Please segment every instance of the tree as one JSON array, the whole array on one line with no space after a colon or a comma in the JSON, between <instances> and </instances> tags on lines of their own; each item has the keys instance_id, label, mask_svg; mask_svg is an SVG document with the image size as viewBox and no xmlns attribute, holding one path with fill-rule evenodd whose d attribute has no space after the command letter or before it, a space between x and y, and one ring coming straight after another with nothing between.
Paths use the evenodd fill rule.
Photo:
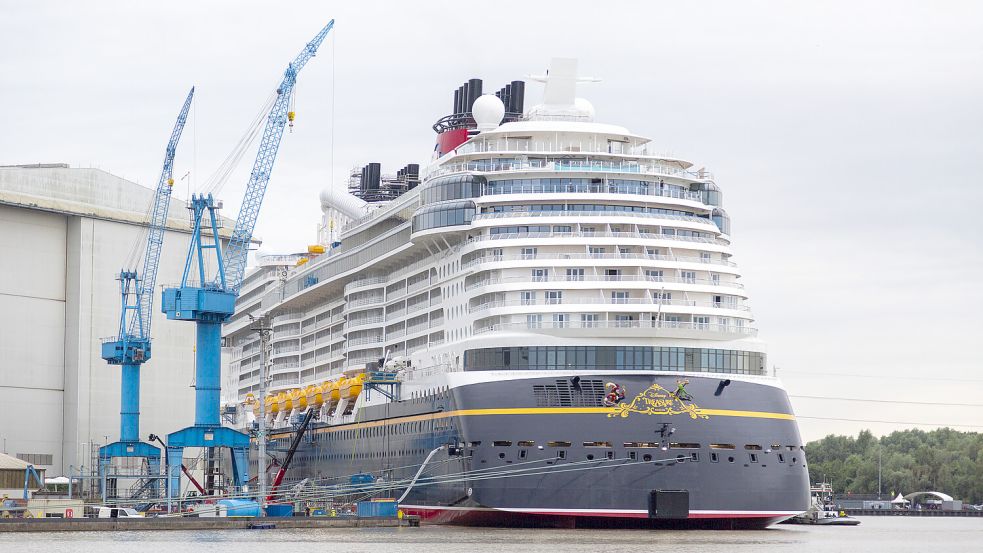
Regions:
<instances>
[{"instance_id":1,"label":"tree","mask_svg":"<svg viewBox=\"0 0 983 553\"><path fill-rule=\"evenodd\" d=\"M880 452L882 489L886 492L905 493L930 490L943 492L969 503L983 503L983 434L944 428L927 432L917 429L898 431L879 438L868 430L861 431L856 438L849 436L830 435L806 445L810 477L813 482L832 481L838 492L873 493L877 491L878 457Z\"/></svg>"}]
</instances>

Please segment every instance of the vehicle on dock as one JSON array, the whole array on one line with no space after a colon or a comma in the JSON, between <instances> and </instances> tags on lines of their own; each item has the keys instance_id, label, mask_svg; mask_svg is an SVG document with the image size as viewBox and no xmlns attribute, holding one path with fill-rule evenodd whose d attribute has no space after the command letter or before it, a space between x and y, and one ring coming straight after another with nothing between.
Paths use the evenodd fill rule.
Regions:
<instances>
[{"instance_id":1,"label":"vehicle on dock","mask_svg":"<svg viewBox=\"0 0 983 553\"><path fill-rule=\"evenodd\" d=\"M131 508L117 507L101 506L98 511L97 518L103 519L104 518L144 518L144 515L140 513L135 509Z\"/></svg>"}]
</instances>

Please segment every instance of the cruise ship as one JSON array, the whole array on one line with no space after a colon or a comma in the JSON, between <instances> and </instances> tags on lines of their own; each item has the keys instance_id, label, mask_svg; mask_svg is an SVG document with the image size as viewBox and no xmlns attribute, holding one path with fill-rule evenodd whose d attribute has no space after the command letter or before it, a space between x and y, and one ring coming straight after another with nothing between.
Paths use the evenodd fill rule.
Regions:
<instances>
[{"instance_id":1,"label":"cruise ship","mask_svg":"<svg viewBox=\"0 0 983 553\"><path fill-rule=\"evenodd\" d=\"M493 93L482 93L483 81L473 78L455 91L453 111L435 123L436 141L429 165L411 164L385 177L378 163L353 171L351 187L329 186L320 196L323 218L318 243L299 255L262 255L242 288L235 317L226 325L228 410L245 429L265 418L272 452L284 452L295 436L301 415L310 420L284 482L337 482L356 474L384 483L403 511L436 523L581 527L638 526L761 528L804 512L810 503L806 456L786 391L767 371L766 345L759 339L732 246L730 220L712 174L686 160L657 153L651 140L621 126L597 122L592 104L577 95L578 84L597 80L577 77L577 60L554 59L545 75L528 77L530 91L541 82L543 102L525 108L526 81L513 81ZM252 318L266 315L272 332L266 354ZM268 367L265 399L259 397L260 362Z\"/></svg>"}]
</instances>

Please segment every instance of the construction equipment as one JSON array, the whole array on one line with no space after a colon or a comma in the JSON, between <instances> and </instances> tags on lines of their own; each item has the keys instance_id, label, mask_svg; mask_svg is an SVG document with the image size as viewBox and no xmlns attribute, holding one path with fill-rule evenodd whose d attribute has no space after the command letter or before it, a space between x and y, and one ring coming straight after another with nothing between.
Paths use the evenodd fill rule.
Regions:
<instances>
[{"instance_id":1,"label":"construction equipment","mask_svg":"<svg viewBox=\"0 0 983 553\"><path fill-rule=\"evenodd\" d=\"M312 408L307 411L305 416L295 434L283 462L273 480L267 500L268 502L273 501L277 489L282 482L289 466L296 451L302 440L303 436L315 414L316 410Z\"/></svg>"},{"instance_id":2,"label":"construction equipment","mask_svg":"<svg viewBox=\"0 0 983 553\"><path fill-rule=\"evenodd\" d=\"M335 23L332 19L287 67L269 114L236 223L224 255L220 237L217 211L222 205L209 194L192 195L191 204L193 226L192 237L180 286L165 289L162 298L162 309L169 319L196 322L195 377L196 400L194 425L167 435L167 452L169 497L176 497L179 493L181 461L185 447L231 448L233 485L239 488L248 482L248 435L220 425L220 361L222 324L234 313L235 303L244 276L249 246L288 116L289 105L298 73L315 54L318 48ZM214 277L206 277L206 250L210 251L207 257L215 260L217 271ZM197 264L197 281L188 280ZM210 241L207 241L204 226L210 230ZM202 220L207 211L207 221Z\"/></svg>"},{"instance_id":3,"label":"construction equipment","mask_svg":"<svg viewBox=\"0 0 983 553\"><path fill-rule=\"evenodd\" d=\"M206 495L205 490L197 480L192 475L185 465L182 463L180 467L182 472L189 480L195 487L202 496ZM166 446L163 441L160 437L154 434L150 434L150 440L159 442L166 450Z\"/></svg>"},{"instance_id":4,"label":"construction equipment","mask_svg":"<svg viewBox=\"0 0 983 553\"><path fill-rule=\"evenodd\" d=\"M173 183L172 173L175 154L192 102L194 91L192 87L177 118L166 148L163 166L150 209L146 245L140 270L122 269L117 278L120 282L121 308L118 335L102 342L102 357L111 365L122 365L121 389L120 440L99 448L99 473L101 481L107 478L110 465L114 457L146 458L149 477L159 477L161 451L155 446L139 440L140 368L151 356L151 330L153 294L171 198Z\"/></svg>"},{"instance_id":5,"label":"construction equipment","mask_svg":"<svg viewBox=\"0 0 983 553\"><path fill-rule=\"evenodd\" d=\"M23 494L23 499L29 499L29 488L30 478L32 475L40 488L44 489L44 481L33 465L29 464L25 467L25 474Z\"/></svg>"}]
</instances>

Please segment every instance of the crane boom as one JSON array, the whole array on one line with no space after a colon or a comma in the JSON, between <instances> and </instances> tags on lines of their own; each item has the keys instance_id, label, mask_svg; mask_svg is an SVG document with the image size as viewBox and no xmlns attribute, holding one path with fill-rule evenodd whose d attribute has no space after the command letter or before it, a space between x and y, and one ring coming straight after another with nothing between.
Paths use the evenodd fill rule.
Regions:
<instances>
[{"instance_id":1,"label":"crane boom","mask_svg":"<svg viewBox=\"0 0 983 553\"><path fill-rule=\"evenodd\" d=\"M248 249L260 210L285 126L288 121L290 100L298 73L315 53L335 23L332 19L287 67L282 81L277 89L277 96L269 114L255 162L247 184L242 205L226 251L225 289L237 294L242 282L247 262Z\"/></svg>"},{"instance_id":2,"label":"crane boom","mask_svg":"<svg viewBox=\"0 0 983 553\"><path fill-rule=\"evenodd\" d=\"M248 453L250 438L247 434L222 426L220 414L222 325L235 313L235 305L246 267L248 249L285 126L293 117L293 112L289 111L291 95L299 72L313 56L335 23L331 19L287 67L270 110L254 165L247 184L243 201L228 245L223 247L217 212L222 205L210 194L193 195L191 199L192 221L192 235L181 283L178 287L165 288L162 294L161 308L170 320L194 321L196 325L195 362L195 425L167 434L168 489L173 496L180 491L180 467L184 447L230 448L233 486L242 487L248 482ZM215 261L216 276L206 276L205 256ZM188 280L194 264L198 266L196 282Z\"/></svg>"},{"instance_id":3,"label":"crane boom","mask_svg":"<svg viewBox=\"0 0 983 553\"><path fill-rule=\"evenodd\" d=\"M177 146L184 128L195 90L192 86L176 121L166 148L163 166L157 186L149 224L147 244L142 266L138 273L140 277L136 289L138 310L137 316L131 319L127 330L129 335L145 339L150 337L151 315L154 289L167 219L173 185L173 164Z\"/></svg>"},{"instance_id":4,"label":"crane boom","mask_svg":"<svg viewBox=\"0 0 983 553\"><path fill-rule=\"evenodd\" d=\"M148 471L147 485L157 493L160 461L160 450L151 444L141 442L139 438L140 373L141 365L149 360L151 355L150 325L152 299L173 185L172 172L176 148L186 122L195 90L193 86L188 94L176 121L166 148L163 167L150 210L146 249L140 270L124 269L119 273L121 300L121 310L118 335L102 342L102 357L111 365L121 365L120 440L99 448L99 474L105 479L110 478L113 457L146 458Z\"/></svg>"}]
</instances>

